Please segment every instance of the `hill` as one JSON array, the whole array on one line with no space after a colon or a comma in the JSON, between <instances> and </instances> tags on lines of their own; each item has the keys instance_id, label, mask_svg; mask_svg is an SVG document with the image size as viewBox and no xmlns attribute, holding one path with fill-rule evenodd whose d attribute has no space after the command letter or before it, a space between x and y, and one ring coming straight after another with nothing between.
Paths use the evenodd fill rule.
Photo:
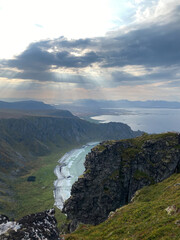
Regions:
<instances>
[{"instance_id":1,"label":"hill","mask_svg":"<svg viewBox=\"0 0 180 240\"><path fill-rule=\"evenodd\" d=\"M8 109L0 109L0 119L9 119L11 118L15 119L28 117L33 116L50 117L48 116L53 117L61 118L66 117L75 118L75 116L70 112L66 110L48 109L44 110L40 109L32 110L26 110Z\"/></svg>"},{"instance_id":2,"label":"hill","mask_svg":"<svg viewBox=\"0 0 180 240\"><path fill-rule=\"evenodd\" d=\"M12 102L8 102L0 101L0 109L8 109L25 110L42 110L55 109L54 107L48 104L42 103L44 102L30 100L28 101L24 101Z\"/></svg>"}]
</instances>

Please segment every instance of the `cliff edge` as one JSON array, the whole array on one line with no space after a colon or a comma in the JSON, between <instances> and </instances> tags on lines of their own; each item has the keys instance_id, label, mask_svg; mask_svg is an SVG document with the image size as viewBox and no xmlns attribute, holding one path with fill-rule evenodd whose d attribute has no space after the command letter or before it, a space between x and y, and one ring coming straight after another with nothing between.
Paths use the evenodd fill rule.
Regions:
<instances>
[{"instance_id":1,"label":"cliff edge","mask_svg":"<svg viewBox=\"0 0 180 240\"><path fill-rule=\"evenodd\" d=\"M63 212L66 213L71 222L69 226L69 231L73 231L79 223L91 224L96 225L106 220L110 212L130 202L135 192L145 186L160 182L167 178L176 172L180 172L180 135L176 133L166 133L164 134L152 135L144 134L143 136L131 139L116 141L107 141L102 143L96 147L87 155L85 163L85 172L72 187L71 196L64 204Z\"/></svg>"}]
</instances>

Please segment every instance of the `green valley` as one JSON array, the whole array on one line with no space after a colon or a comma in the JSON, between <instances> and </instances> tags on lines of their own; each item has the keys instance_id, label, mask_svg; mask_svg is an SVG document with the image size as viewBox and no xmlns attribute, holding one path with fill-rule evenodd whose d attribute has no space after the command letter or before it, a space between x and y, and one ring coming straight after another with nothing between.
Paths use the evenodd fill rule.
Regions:
<instances>
[{"instance_id":1,"label":"green valley","mask_svg":"<svg viewBox=\"0 0 180 240\"><path fill-rule=\"evenodd\" d=\"M21 111L17 111L18 117L13 117L14 111L8 110L9 111L2 110L8 114L0 119L0 212L7 215L12 218L19 218L28 214L52 208L54 203L53 192L53 183L55 176L53 172L59 158L68 151L90 141L110 139L116 139L136 136L141 134L141 132L133 132L126 124L95 124L80 119L74 116L69 111L54 110L32 111L29 113ZM27 181L29 176L35 176L35 182Z\"/></svg>"}]
</instances>

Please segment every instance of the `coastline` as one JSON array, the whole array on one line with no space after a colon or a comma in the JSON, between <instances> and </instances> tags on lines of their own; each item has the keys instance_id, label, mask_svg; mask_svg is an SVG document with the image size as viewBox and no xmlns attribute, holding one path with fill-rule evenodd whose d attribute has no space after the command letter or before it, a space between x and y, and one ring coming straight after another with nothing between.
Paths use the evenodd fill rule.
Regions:
<instances>
[{"instance_id":1,"label":"coastline","mask_svg":"<svg viewBox=\"0 0 180 240\"><path fill-rule=\"evenodd\" d=\"M55 167L54 172L54 173L58 179L54 181L54 188L53 193L55 201L54 205L61 210L62 210L64 202L70 197L71 189L72 186L75 181L77 181L79 176L82 175L85 169L84 164L86 155L90 152L92 148L98 144L100 142L91 142L93 143L88 143L80 148L78 149L74 149L69 152L68 152L61 158L58 161L59 164Z\"/></svg>"}]
</instances>

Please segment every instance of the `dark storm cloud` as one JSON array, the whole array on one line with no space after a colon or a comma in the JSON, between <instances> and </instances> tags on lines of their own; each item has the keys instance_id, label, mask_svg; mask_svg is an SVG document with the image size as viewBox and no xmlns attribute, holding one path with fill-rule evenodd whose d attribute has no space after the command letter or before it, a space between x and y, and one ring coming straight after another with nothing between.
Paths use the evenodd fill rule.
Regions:
<instances>
[{"instance_id":1,"label":"dark storm cloud","mask_svg":"<svg viewBox=\"0 0 180 240\"><path fill-rule=\"evenodd\" d=\"M100 60L100 59L95 52L91 51L81 56L76 56L67 51L49 52L47 50L40 47L40 43L36 44L38 45L34 44L32 45L20 55L15 58L17 59L8 60L5 64L9 67L14 67L19 69L28 71L32 70L32 71L36 70L43 71L49 69L51 69L52 64L53 65L57 67L74 68L82 68L86 67L95 62L101 61Z\"/></svg>"},{"instance_id":2,"label":"dark storm cloud","mask_svg":"<svg viewBox=\"0 0 180 240\"><path fill-rule=\"evenodd\" d=\"M58 39L53 42L52 41L52 45L54 43L55 45L60 47L61 49L62 47L69 48L78 48L82 49L87 48L92 45L93 45L93 42L95 42L90 39L89 38L85 39L72 40L70 41L64 38L62 38L60 39L58 41Z\"/></svg>"},{"instance_id":3,"label":"dark storm cloud","mask_svg":"<svg viewBox=\"0 0 180 240\"><path fill-rule=\"evenodd\" d=\"M112 50L107 51L103 51L104 61L103 67L116 67L120 66L121 67L127 65L134 65L157 66L167 66L176 64L180 64L180 46L179 41L180 43L180 25L173 26L169 25L164 26L153 26L150 28L135 30L128 33L123 36L118 36L120 37L113 38L113 43Z\"/></svg>"},{"instance_id":4,"label":"dark storm cloud","mask_svg":"<svg viewBox=\"0 0 180 240\"><path fill-rule=\"evenodd\" d=\"M134 26L134 29L128 32L124 33L120 31L113 32L104 37L73 40L67 40L66 38L62 37L52 40L40 41L32 44L22 53L13 59L0 62L2 69L17 68L22 72L14 72L14 78L31 79L41 81L59 81L76 82L83 85L90 81L81 76L81 68L92 67L93 72L93 64L97 64L101 68L102 72L107 69L111 74L111 83L113 87L124 82L133 84L139 82L143 83L173 79L178 79L178 75L180 62L180 16L179 14L180 6L177 6L169 17L169 21L164 22L160 21L155 23ZM137 77L117 69L128 65L142 65L146 70L150 69L148 73L139 77ZM63 79L61 74L55 74L50 71L54 68L71 69L79 74L79 78L74 78L71 80L72 75L70 73L69 78ZM0 76L10 78L14 71L8 70L7 71L1 71ZM155 73L151 73L151 69L155 67L159 68L159 71ZM176 66L175 72L171 66ZM164 71L165 67L169 71Z\"/></svg>"},{"instance_id":5,"label":"dark storm cloud","mask_svg":"<svg viewBox=\"0 0 180 240\"><path fill-rule=\"evenodd\" d=\"M135 76L128 73L127 72L117 71L112 72L111 77L112 75L112 80L109 86L110 87L115 87L121 85L129 85L146 84L156 82L162 82L172 80L176 82L179 77L177 74L179 71L179 69L171 69L167 70L159 70L159 72L153 73L144 74L140 76Z\"/></svg>"},{"instance_id":6,"label":"dark storm cloud","mask_svg":"<svg viewBox=\"0 0 180 240\"><path fill-rule=\"evenodd\" d=\"M103 38L85 39L70 41L63 39L57 39L56 41L40 42L30 45L28 49L14 59L7 62L8 66L26 70L34 69L38 70L50 69L52 64L58 67L73 68L83 68L89 66L93 63L99 63L101 67L107 68L110 67L120 67L128 65L162 66L178 64L180 63L180 26L179 22L177 22L165 25L153 25L146 28L134 30L122 35L121 33L116 33L116 36L108 36ZM74 55L70 52L72 51L76 52L78 47L80 55L85 48L89 51L83 55L79 56ZM48 49L54 49L56 48L59 50L48 52Z\"/></svg>"},{"instance_id":7,"label":"dark storm cloud","mask_svg":"<svg viewBox=\"0 0 180 240\"><path fill-rule=\"evenodd\" d=\"M33 45L29 45L31 46L21 54L14 59L10 60L7 61L7 66L10 67L14 68L14 67L19 69L22 70L31 71L29 70L35 71L37 70L42 71L49 68L49 66L55 62L54 55L49 53L48 51L44 51L41 49Z\"/></svg>"}]
</instances>

